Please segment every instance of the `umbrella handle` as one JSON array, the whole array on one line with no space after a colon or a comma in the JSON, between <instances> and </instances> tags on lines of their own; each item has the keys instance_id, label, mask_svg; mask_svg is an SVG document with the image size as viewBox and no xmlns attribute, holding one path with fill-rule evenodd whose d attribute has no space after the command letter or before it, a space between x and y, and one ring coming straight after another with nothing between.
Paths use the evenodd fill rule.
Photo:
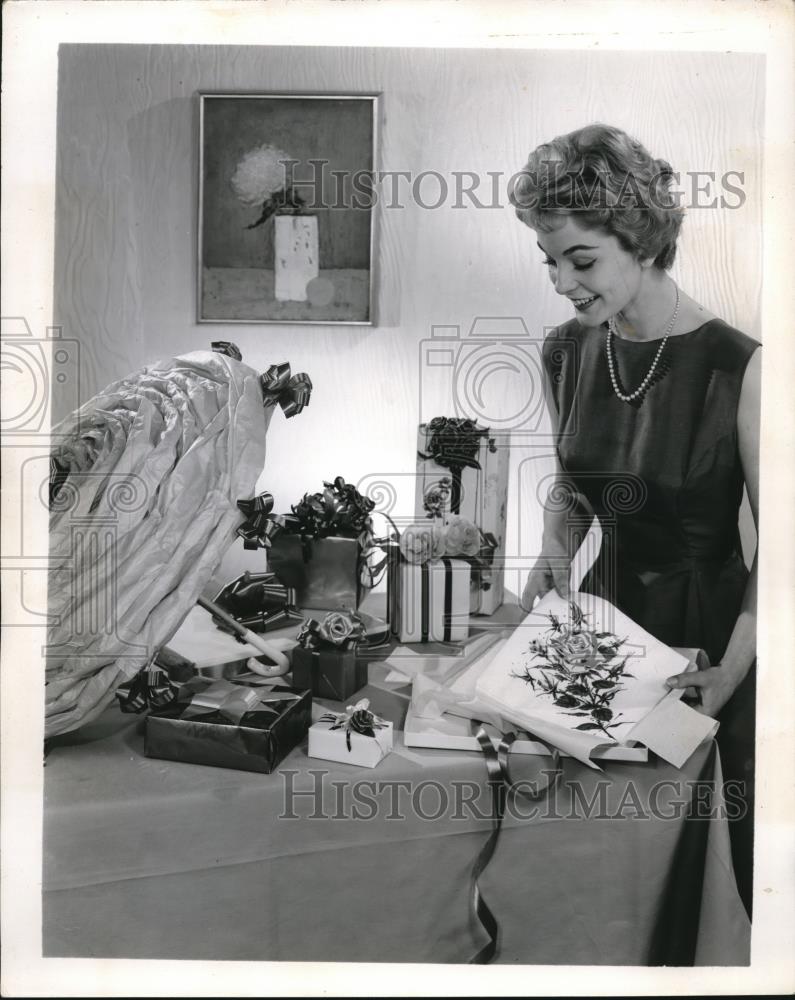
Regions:
<instances>
[{"instance_id":1,"label":"umbrella handle","mask_svg":"<svg viewBox=\"0 0 795 1000\"><path fill-rule=\"evenodd\" d=\"M229 626L243 641L253 646L274 662L273 666L266 666L251 658L248 663L249 668L254 672L265 677L277 677L286 674L290 668L289 662L284 653L255 633L241 625L238 621L218 605L200 596L196 602L206 610Z\"/></svg>"}]
</instances>

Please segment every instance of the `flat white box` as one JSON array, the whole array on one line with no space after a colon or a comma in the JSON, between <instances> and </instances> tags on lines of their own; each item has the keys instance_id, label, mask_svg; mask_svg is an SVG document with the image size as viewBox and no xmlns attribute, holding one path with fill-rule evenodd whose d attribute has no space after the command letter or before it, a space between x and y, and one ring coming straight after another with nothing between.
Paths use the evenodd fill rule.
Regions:
<instances>
[{"instance_id":1,"label":"flat white box","mask_svg":"<svg viewBox=\"0 0 795 1000\"><path fill-rule=\"evenodd\" d=\"M409 706L404 725L404 742L405 746L482 752L475 734L481 723L446 713L435 719L421 718ZM647 762L648 750L642 746L621 745L593 750L592 759L637 762ZM525 736L514 741L510 753L549 756L549 751L544 745ZM518 732L518 727L503 722L501 729L491 724L482 723L496 749L504 732L511 730ZM562 757L570 756L561 752Z\"/></svg>"},{"instance_id":2,"label":"flat white box","mask_svg":"<svg viewBox=\"0 0 795 1000\"><path fill-rule=\"evenodd\" d=\"M350 764L361 767L374 768L393 749L393 722L387 722L384 728L376 729L374 737L367 736L355 732L351 732L351 751L347 748L345 728L330 730L331 722L318 721L309 728L308 756Z\"/></svg>"}]
</instances>

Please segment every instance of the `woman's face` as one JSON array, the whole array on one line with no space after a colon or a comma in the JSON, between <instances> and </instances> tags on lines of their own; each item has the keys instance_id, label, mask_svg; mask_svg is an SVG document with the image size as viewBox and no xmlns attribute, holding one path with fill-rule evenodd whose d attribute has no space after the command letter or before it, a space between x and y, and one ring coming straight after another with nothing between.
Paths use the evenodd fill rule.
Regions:
<instances>
[{"instance_id":1,"label":"woman's face","mask_svg":"<svg viewBox=\"0 0 795 1000\"><path fill-rule=\"evenodd\" d=\"M583 326L596 327L630 306L638 294L647 268L621 246L617 238L601 230L581 227L572 216L564 216L562 224L550 232L538 232L538 245L544 254L550 277L557 293L571 300L577 318Z\"/></svg>"}]
</instances>

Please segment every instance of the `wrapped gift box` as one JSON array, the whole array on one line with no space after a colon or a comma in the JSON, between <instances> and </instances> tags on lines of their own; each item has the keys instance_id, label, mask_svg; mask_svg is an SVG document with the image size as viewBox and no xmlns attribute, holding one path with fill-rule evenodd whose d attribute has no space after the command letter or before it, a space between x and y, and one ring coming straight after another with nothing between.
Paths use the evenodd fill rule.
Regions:
<instances>
[{"instance_id":1,"label":"wrapped gift box","mask_svg":"<svg viewBox=\"0 0 795 1000\"><path fill-rule=\"evenodd\" d=\"M375 767L393 748L393 722L386 722L383 728L375 728L373 737L354 732L350 732L350 751L348 748L345 728L331 729L332 723L328 721L318 721L309 728L308 756L371 768Z\"/></svg>"},{"instance_id":2,"label":"wrapped gift box","mask_svg":"<svg viewBox=\"0 0 795 1000\"><path fill-rule=\"evenodd\" d=\"M260 686L232 684L228 681L212 681L197 679L182 687L178 701L149 713L145 725L145 755L151 757L269 774L305 736L310 726L312 697L309 690L298 690L285 686Z\"/></svg>"},{"instance_id":3,"label":"wrapped gift box","mask_svg":"<svg viewBox=\"0 0 795 1000\"><path fill-rule=\"evenodd\" d=\"M421 564L411 564L401 560L399 570L400 640L404 642L455 641L466 639L469 631L470 585L471 566L467 560L446 557Z\"/></svg>"},{"instance_id":4,"label":"wrapped gift box","mask_svg":"<svg viewBox=\"0 0 795 1000\"><path fill-rule=\"evenodd\" d=\"M314 696L344 702L368 683L368 672L367 661L357 657L354 650L314 650L297 646L292 652L292 674L294 687L310 689Z\"/></svg>"},{"instance_id":5,"label":"wrapped gift box","mask_svg":"<svg viewBox=\"0 0 795 1000\"><path fill-rule=\"evenodd\" d=\"M295 602L300 608L356 611L363 596L360 578L361 547L357 538L333 537L317 539L302 539L299 535L280 531L273 539L268 552L268 566L284 586L295 590Z\"/></svg>"},{"instance_id":6,"label":"wrapped gift box","mask_svg":"<svg viewBox=\"0 0 795 1000\"><path fill-rule=\"evenodd\" d=\"M480 438L476 460L480 468L467 467L452 471L430 458L421 457L429 454L429 446L432 434L428 424L419 424L417 471L415 502L415 515L420 518L425 516L424 499L427 490L444 478L453 479L453 488L450 499L450 512L459 514L475 523L484 534L493 536L496 546L484 550L484 557L472 577L477 581L480 593L473 596L472 612L490 616L502 605L504 597L504 570L509 457L508 441L505 436L499 437L487 433Z\"/></svg>"}]
</instances>

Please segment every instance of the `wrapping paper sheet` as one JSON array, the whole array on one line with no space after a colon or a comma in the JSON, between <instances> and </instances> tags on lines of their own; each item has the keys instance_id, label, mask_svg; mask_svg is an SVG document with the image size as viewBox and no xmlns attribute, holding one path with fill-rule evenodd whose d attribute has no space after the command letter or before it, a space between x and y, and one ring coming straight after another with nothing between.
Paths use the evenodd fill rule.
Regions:
<instances>
[{"instance_id":1,"label":"wrapping paper sheet","mask_svg":"<svg viewBox=\"0 0 795 1000\"><path fill-rule=\"evenodd\" d=\"M682 704L675 711L683 725L672 724L671 702L681 697L683 691L669 692L663 681L689 668L687 659L657 640L607 602L589 594L573 594L572 599L587 616L587 627L603 634L610 633L624 640L619 658L629 654L627 673L620 678L620 686L609 705L613 716L609 731L599 730L578 731L585 718L556 705L552 698L523 679L524 670L530 669L537 681L544 669L543 660L533 656L532 641L549 639L552 616L564 624L570 619L569 604L553 591L544 597L511 636L477 679L475 696L486 706L590 766L596 767L590 759L593 749L611 742L641 741L670 762L679 767L703 740L717 730L714 722ZM655 711L664 698L666 708Z\"/></svg>"},{"instance_id":2,"label":"wrapping paper sheet","mask_svg":"<svg viewBox=\"0 0 795 1000\"><path fill-rule=\"evenodd\" d=\"M53 454L70 472L50 514L50 613L53 617L46 667L46 736L70 731L99 715L119 685L130 679L173 634L187 615L233 537L241 518L236 499L251 496L264 465L266 432L274 408L264 409L258 373L243 363L217 352L201 351L158 362L112 384L55 428L62 442Z\"/></svg>"}]
</instances>

